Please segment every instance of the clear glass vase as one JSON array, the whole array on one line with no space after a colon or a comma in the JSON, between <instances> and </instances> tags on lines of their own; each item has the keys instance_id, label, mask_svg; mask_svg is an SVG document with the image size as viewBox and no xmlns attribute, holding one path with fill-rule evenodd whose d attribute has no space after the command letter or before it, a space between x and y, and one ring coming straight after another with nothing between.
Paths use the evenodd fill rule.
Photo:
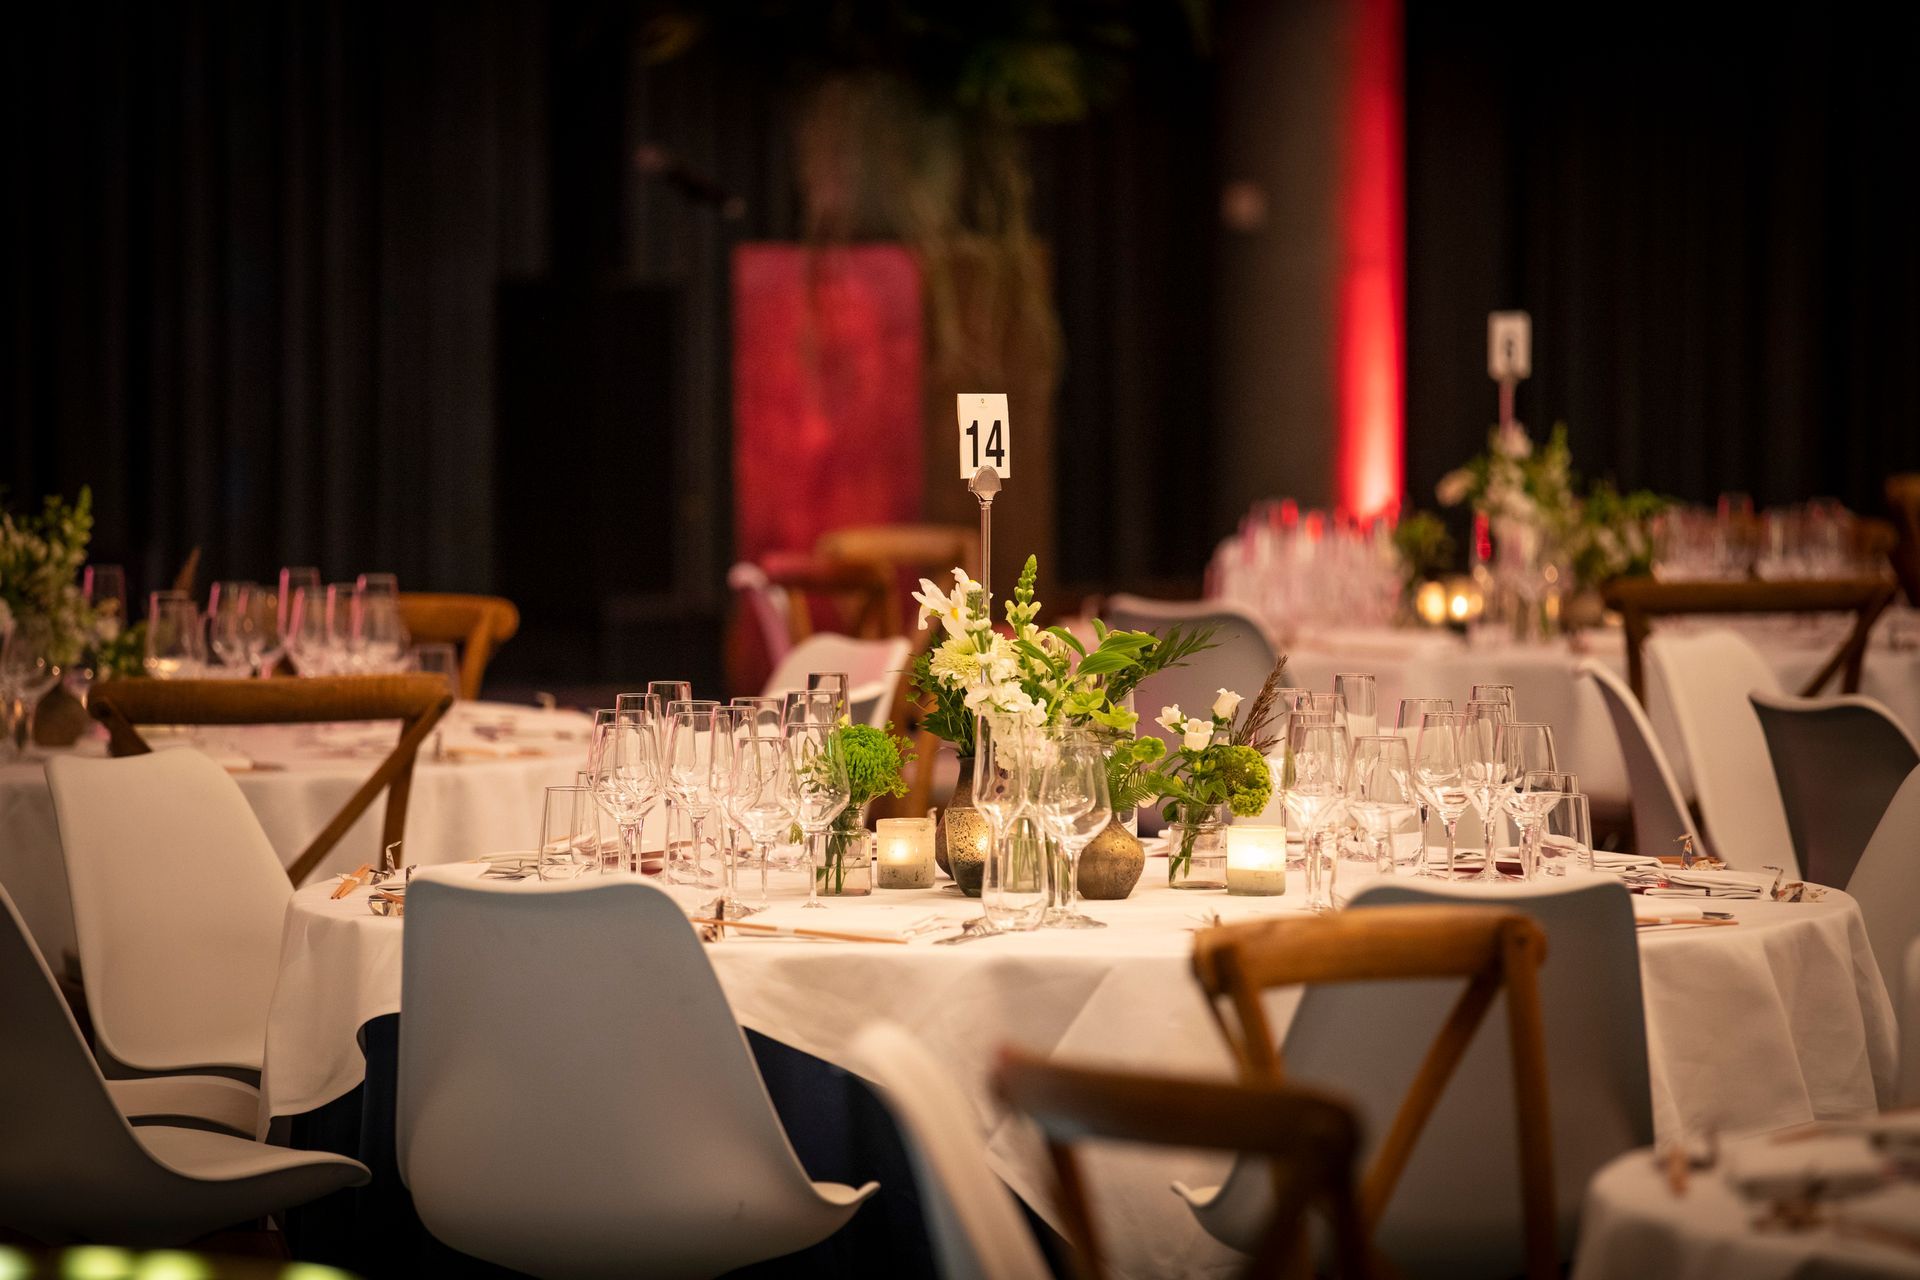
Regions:
<instances>
[{"instance_id":1,"label":"clear glass vase","mask_svg":"<svg viewBox=\"0 0 1920 1280\"><path fill-rule=\"evenodd\" d=\"M1226 886L1226 845L1230 816L1224 805L1193 819L1184 818L1168 827L1168 883L1170 888L1193 890L1224 890Z\"/></svg>"},{"instance_id":2,"label":"clear glass vase","mask_svg":"<svg viewBox=\"0 0 1920 1280\"><path fill-rule=\"evenodd\" d=\"M867 896L873 892L874 835L861 829L852 831L829 830L824 837L825 854L822 864L814 868L819 896Z\"/></svg>"}]
</instances>

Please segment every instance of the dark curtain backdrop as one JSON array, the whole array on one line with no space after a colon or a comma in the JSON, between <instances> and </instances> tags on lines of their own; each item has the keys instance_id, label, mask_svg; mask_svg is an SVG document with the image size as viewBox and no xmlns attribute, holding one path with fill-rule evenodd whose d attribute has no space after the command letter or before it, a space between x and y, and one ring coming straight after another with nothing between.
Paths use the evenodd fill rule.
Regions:
<instances>
[{"instance_id":1,"label":"dark curtain backdrop","mask_svg":"<svg viewBox=\"0 0 1920 1280\"><path fill-rule=\"evenodd\" d=\"M0 283L8 314L0 352L0 479L15 501L91 483L98 513L96 558L128 564L137 590L168 580L192 547L203 548L202 577L268 577L283 563L319 563L329 579L379 567L422 589L515 591L514 520L566 521L570 505L630 501L671 503L664 533L600 551L651 566L620 587L586 558L551 570L577 576L581 610L554 616L546 663L536 617L503 661L562 669L633 653L612 633L675 631L687 652L715 652L727 554L727 252L734 238L791 238L797 231L784 86L702 54L652 68L638 56L634 5L497 0L369 5L300 0L269 4L203 2L33 6L15 19L0 52L7 104ZM1198 569L1205 524L1185 517L1155 477L1209 474L1190 459L1207 310L1208 88L1203 64L1150 80L1115 114L1032 137L1037 221L1053 248L1067 344L1058 441L1075 474L1052 582L1134 580ZM627 400L617 365L543 414L527 351L568 353L607 315L649 332L633 310L671 297L672 355L636 360L627 380L671 380ZM731 224L628 162L640 142L655 142L748 201L747 218ZM604 430L632 431L658 442L660 466L608 476Z\"/></svg>"},{"instance_id":2,"label":"dark curtain backdrop","mask_svg":"<svg viewBox=\"0 0 1920 1280\"><path fill-rule=\"evenodd\" d=\"M1878 513L1886 473L1920 466L1920 237L1915 234L1915 140L1920 121L1920 81L1912 75L1913 19L1865 6L1791 6L1778 10L1629 5L1454 5L1415 0L1408 5L1409 269L1409 492L1429 507L1437 477L1480 447L1496 406L1485 368L1485 313L1496 308L1527 308L1534 318L1534 378L1522 388L1518 413L1537 433L1564 419L1580 470L1699 501L1733 489L1773 503L1826 494Z\"/></svg>"}]
</instances>

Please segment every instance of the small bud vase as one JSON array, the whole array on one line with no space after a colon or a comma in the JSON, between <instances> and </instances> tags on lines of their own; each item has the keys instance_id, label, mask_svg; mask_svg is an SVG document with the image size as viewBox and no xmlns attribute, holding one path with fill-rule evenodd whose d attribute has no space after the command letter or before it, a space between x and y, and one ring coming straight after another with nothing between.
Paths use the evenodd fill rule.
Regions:
<instances>
[{"instance_id":1,"label":"small bud vase","mask_svg":"<svg viewBox=\"0 0 1920 1280\"><path fill-rule=\"evenodd\" d=\"M1168 883L1170 888L1193 890L1224 890L1226 886L1226 834L1231 820L1225 805L1205 811L1198 819L1175 822L1168 827Z\"/></svg>"}]
</instances>

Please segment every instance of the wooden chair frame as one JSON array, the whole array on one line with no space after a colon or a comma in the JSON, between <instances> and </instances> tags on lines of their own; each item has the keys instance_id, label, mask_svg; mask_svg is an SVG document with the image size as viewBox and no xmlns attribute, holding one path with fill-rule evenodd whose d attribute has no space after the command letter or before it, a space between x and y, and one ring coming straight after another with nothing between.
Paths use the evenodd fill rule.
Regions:
<instances>
[{"instance_id":1,"label":"wooden chair frame","mask_svg":"<svg viewBox=\"0 0 1920 1280\"><path fill-rule=\"evenodd\" d=\"M1279 1045L1265 1014L1263 995L1272 988L1321 983L1459 977L1468 983L1435 1037L1360 1185L1360 1211L1368 1233L1381 1219L1420 1135L1502 986L1506 991L1516 1109L1527 1274L1535 1280L1550 1280L1558 1274L1550 1113L1538 970L1546 951L1545 933L1526 915L1473 906L1403 906L1344 912L1309 920L1265 920L1204 930L1197 935L1192 963L1213 1015L1249 1082L1280 1083L1284 1074Z\"/></svg>"},{"instance_id":2,"label":"wooden chair frame","mask_svg":"<svg viewBox=\"0 0 1920 1280\"><path fill-rule=\"evenodd\" d=\"M1858 693L1870 630L1897 593L1897 584L1877 577L1773 581L1760 580L1663 582L1649 576L1613 580L1602 591L1607 604L1622 613L1626 634L1629 684L1636 696L1646 701L1643 649L1655 618L1683 615L1718 615L1837 612L1854 614L1854 624L1845 641L1800 693L1803 697L1816 697L1838 672L1843 674L1842 693Z\"/></svg>"},{"instance_id":3,"label":"wooden chair frame","mask_svg":"<svg viewBox=\"0 0 1920 1280\"><path fill-rule=\"evenodd\" d=\"M496 650L517 633L520 620L518 611L511 601L501 597L463 594L402 592L397 596L403 624L414 641L453 643L460 647L460 697L471 700L479 698L487 666Z\"/></svg>"},{"instance_id":4,"label":"wooden chair frame","mask_svg":"<svg viewBox=\"0 0 1920 1280\"><path fill-rule=\"evenodd\" d=\"M314 677L295 680L114 680L95 686L89 697L89 711L108 728L110 753L117 757L148 753L152 749L137 731L140 725L171 724L196 725L280 724L399 720L403 726L394 749L288 868L289 879L298 887L384 789L387 793L382 835L383 846L402 839L413 771L419 747L453 701L445 681L439 675Z\"/></svg>"},{"instance_id":5,"label":"wooden chair frame","mask_svg":"<svg viewBox=\"0 0 1920 1280\"><path fill-rule=\"evenodd\" d=\"M1239 1084L1149 1076L1062 1065L1014 1049L1003 1052L993 1082L1002 1100L1031 1117L1043 1131L1058 1184L1060 1206L1081 1280L1099 1280L1106 1273L1085 1179L1073 1142L1086 1136L1163 1146L1243 1152L1269 1157L1273 1176L1275 1211L1243 1274L1248 1277L1307 1274L1304 1214L1313 1200L1323 1202L1332 1224L1336 1259L1344 1276L1366 1277L1371 1265L1353 1179L1360 1127L1348 1106L1324 1094L1263 1080Z\"/></svg>"},{"instance_id":6,"label":"wooden chair frame","mask_svg":"<svg viewBox=\"0 0 1920 1280\"><path fill-rule=\"evenodd\" d=\"M1920 473L1903 473L1890 476L1885 483L1885 495L1895 535L1895 545L1889 553L1889 559L1911 605L1920 608Z\"/></svg>"}]
</instances>

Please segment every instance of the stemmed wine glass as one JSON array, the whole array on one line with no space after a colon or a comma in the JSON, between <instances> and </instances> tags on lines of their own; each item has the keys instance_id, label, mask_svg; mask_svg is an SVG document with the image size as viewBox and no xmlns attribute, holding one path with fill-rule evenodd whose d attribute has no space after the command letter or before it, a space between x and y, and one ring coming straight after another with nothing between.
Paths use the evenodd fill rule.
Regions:
<instances>
[{"instance_id":1,"label":"stemmed wine glass","mask_svg":"<svg viewBox=\"0 0 1920 1280\"><path fill-rule=\"evenodd\" d=\"M839 697L831 690L795 690L785 694L783 700L782 724L786 725L801 724L812 722L831 724L838 719Z\"/></svg>"},{"instance_id":2,"label":"stemmed wine glass","mask_svg":"<svg viewBox=\"0 0 1920 1280\"><path fill-rule=\"evenodd\" d=\"M99 618L103 637L109 639L118 635L125 627L127 620L127 600L125 574L122 566L109 564L88 564L83 572L82 589L84 596Z\"/></svg>"},{"instance_id":3,"label":"stemmed wine glass","mask_svg":"<svg viewBox=\"0 0 1920 1280\"><path fill-rule=\"evenodd\" d=\"M1297 716L1289 730L1293 772L1286 798L1289 825L1297 825L1303 830L1308 882L1308 909L1325 912L1333 908L1334 877L1338 859L1337 849L1330 855L1322 851L1326 828L1339 816L1345 794L1348 748L1344 727Z\"/></svg>"},{"instance_id":4,"label":"stemmed wine glass","mask_svg":"<svg viewBox=\"0 0 1920 1280\"><path fill-rule=\"evenodd\" d=\"M818 901L818 886L825 873L823 837L850 802L851 789L846 762L834 743L833 725L823 722L803 722L785 726L788 786L795 822L800 826L807 843L809 896L806 908L823 909L825 905Z\"/></svg>"},{"instance_id":5,"label":"stemmed wine glass","mask_svg":"<svg viewBox=\"0 0 1920 1280\"><path fill-rule=\"evenodd\" d=\"M849 676L843 672L815 672L807 674L807 690L812 693L830 694L836 702L828 718L837 719L850 713L850 703L848 697L850 690Z\"/></svg>"},{"instance_id":6,"label":"stemmed wine glass","mask_svg":"<svg viewBox=\"0 0 1920 1280\"><path fill-rule=\"evenodd\" d=\"M1526 776L1535 771L1555 771L1558 765L1551 728L1543 723L1508 723L1506 731L1507 753L1507 783L1501 806L1514 822L1518 835L1516 852L1521 863L1521 879L1532 879L1538 853L1537 834L1538 818L1550 805L1550 801L1530 801L1524 796Z\"/></svg>"},{"instance_id":7,"label":"stemmed wine glass","mask_svg":"<svg viewBox=\"0 0 1920 1280\"><path fill-rule=\"evenodd\" d=\"M1503 879L1496 866L1494 823L1497 812L1496 805L1503 794L1510 776L1507 752L1507 704L1492 699L1469 702L1460 731L1460 753L1464 780L1474 808L1483 823L1486 848L1482 867L1475 879L1485 883Z\"/></svg>"},{"instance_id":8,"label":"stemmed wine glass","mask_svg":"<svg viewBox=\"0 0 1920 1280\"><path fill-rule=\"evenodd\" d=\"M325 590L316 584L302 584L294 588L283 633L288 657L297 675L312 676L330 674L334 667ZM282 575L297 571L285 570Z\"/></svg>"},{"instance_id":9,"label":"stemmed wine glass","mask_svg":"<svg viewBox=\"0 0 1920 1280\"><path fill-rule=\"evenodd\" d=\"M1397 847L1407 833L1406 828L1420 808L1414 783L1409 742L1397 735L1370 735L1355 741L1346 784L1346 806L1375 848L1377 869L1384 873L1393 874L1400 860Z\"/></svg>"},{"instance_id":10,"label":"stemmed wine glass","mask_svg":"<svg viewBox=\"0 0 1920 1280\"><path fill-rule=\"evenodd\" d=\"M1416 739L1423 715L1428 712L1453 712L1453 700L1445 698L1406 698L1399 701L1395 730L1411 745ZM1429 804L1416 786L1422 842L1422 860L1416 875L1424 877L1429 874L1425 859L1424 839L1429 817Z\"/></svg>"},{"instance_id":11,"label":"stemmed wine glass","mask_svg":"<svg viewBox=\"0 0 1920 1280\"><path fill-rule=\"evenodd\" d=\"M1423 712L1413 751L1414 776L1417 788L1433 811L1440 815L1447 839L1447 879L1455 876L1457 852L1457 827L1460 818L1472 801L1467 785L1461 738L1467 719L1465 712ZM1418 876L1432 876L1424 848Z\"/></svg>"},{"instance_id":12,"label":"stemmed wine glass","mask_svg":"<svg viewBox=\"0 0 1920 1280\"><path fill-rule=\"evenodd\" d=\"M1074 734L1059 742L1039 795L1042 816L1063 849L1066 881L1064 890L1055 894L1055 903L1041 919L1044 926L1071 928L1105 928L1105 924L1078 911L1077 864L1082 851L1107 825L1112 815L1107 776L1107 754L1098 741L1088 734Z\"/></svg>"},{"instance_id":13,"label":"stemmed wine glass","mask_svg":"<svg viewBox=\"0 0 1920 1280\"><path fill-rule=\"evenodd\" d=\"M39 701L61 680L61 664L55 660L56 646L52 626L46 619L38 617L18 617L0 649L0 686L9 700L17 699L21 706L18 720L14 722L26 747L32 747Z\"/></svg>"},{"instance_id":14,"label":"stemmed wine glass","mask_svg":"<svg viewBox=\"0 0 1920 1280\"><path fill-rule=\"evenodd\" d=\"M1513 721L1515 710L1514 685L1499 683L1482 683L1471 685L1469 701L1492 701L1504 704L1508 720Z\"/></svg>"},{"instance_id":15,"label":"stemmed wine glass","mask_svg":"<svg viewBox=\"0 0 1920 1280\"><path fill-rule=\"evenodd\" d=\"M734 835L737 823L733 803L734 764L738 752L743 710L731 707L716 707L712 714L712 784L715 810L720 820L720 830L715 839L716 853L722 863L722 904L727 915L744 916L753 912L739 898L737 890L738 859L736 855Z\"/></svg>"},{"instance_id":16,"label":"stemmed wine glass","mask_svg":"<svg viewBox=\"0 0 1920 1280\"><path fill-rule=\"evenodd\" d=\"M625 713L616 709L596 711L590 773L595 799L619 827L622 861L628 871L640 871L645 814L657 803L661 788L653 726L638 713Z\"/></svg>"},{"instance_id":17,"label":"stemmed wine glass","mask_svg":"<svg viewBox=\"0 0 1920 1280\"><path fill-rule=\"evenodd\" d=\"M1339 673L1335 675L1334 692L1344 699L1347 712L1347 722L1350 733L1355 739L1378 734L1378 716L1377 683L1374 675L1367 673Z\"/></svg>"},{"instance_id":18,"label":"stemmed wine glass","mask_svg":"<svg viewBox=\"0 0 1920 1280\"><path fill-rule=\"evenodd\" d=\"M765 904L768 898L767 878L772 847L785 838L795 820L795 798L788 772L788 746L781 737L750 731L741 740L734 757L729 793L733 814L754 846L760 870L759 904Z\"/></svg>"},{"instance_id":19,"label":"stemmed wine glass","mask_svg":"<svg viewBox=\"0 0 1920 1280\"><path fill-rule=\"evenodd\" d=\"M208 625L210 645L222 668L250 676L254 674L263 643L257 632L253 600L260 589L253 583L230 581L215 583L208 611Z\"/></svg>"},{"instance_id":20,"label":"stemmed wine glass","mask_svg":"<svg viewBox=\"0 0 1920 1280\"><path fill-rule=\"evenodd\" d=\"M715 723L713 702L688 700L671 704L668 710L668 726L664 749L663 781L677 808L686 815L690 829L692 866L690 882L705 887L715 883L706 870L703 845L705 823L714 803Z\"/></svg>"},{"instance_id":21,"label":"stemmed wine glass","mask_svg":"<svg viewBox=\"0 0 1920 1280\"><path fill-rule=\"evenodd\" d=\"M145 639L144 667L150 677L158 679L193 678L200 674L204 658L200 617L193 601L181 592L155 592L150 602L148 628Z\"/></svg>"}]
</instances>

